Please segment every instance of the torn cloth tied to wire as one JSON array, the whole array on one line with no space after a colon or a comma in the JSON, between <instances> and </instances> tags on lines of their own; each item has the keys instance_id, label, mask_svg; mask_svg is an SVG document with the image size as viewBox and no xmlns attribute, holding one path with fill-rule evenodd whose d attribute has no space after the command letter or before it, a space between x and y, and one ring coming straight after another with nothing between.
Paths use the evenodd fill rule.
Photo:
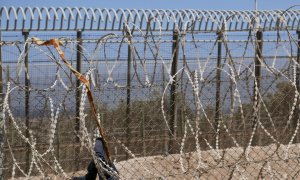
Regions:
<instances>
[{"instance_id":1,"label":"torn cloth tied to wire","mask_svg":"<svg viewBox=\"0 0 300 180\"><path fill-rule=\"evenodd\" d=\"M58 39L52 39L45 41L39 39L35 37L32 38L32 43L41 46L54 46L55 49L64 63L72 72L77 78L79 80L86 86L88 98L94 117L96 124L102 138L103 138L104 146L106 153L108 157L109 164L111 164L110 154L107 141L106 141L104 136L104 132L97 118L96 108L93 100L93 96L90 88L90 84L88 80L86 79L84 75L74 69L68 62L65 57L64 52L60 49L60 45L62 45L62 42Z\"/></svg>"}]
</instances>

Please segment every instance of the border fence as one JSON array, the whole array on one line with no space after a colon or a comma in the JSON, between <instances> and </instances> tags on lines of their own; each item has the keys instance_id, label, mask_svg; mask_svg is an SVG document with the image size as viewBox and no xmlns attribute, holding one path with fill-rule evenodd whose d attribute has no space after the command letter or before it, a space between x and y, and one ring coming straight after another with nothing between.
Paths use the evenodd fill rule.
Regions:
<instances>
[{"instance_id":1,"label":"border fence","mask_svg":"<svg viewBox=\"0 0 300 180\"><path fill-rule=\"evenodd\" d=\"M0 178L5 179L23 178L27 179L56 178L67 179L84 174L89 162L93 159L93 139L98 136L97 123L104 130L111 157L118 170L118 176L122 179L266 179L298 179L300 171L299 161L300 153L299 115L300 61L300 10L240 11L162 10L144 10L84 8L23 7L0 7L0 15L1 109L0 128ZM89 105L88 87L90 87L97 113L97 121L93 120L93 107ZM82 74L82 78L88 79L89 86L81 82L74 70Z\"/></svg>"}]
</instances>

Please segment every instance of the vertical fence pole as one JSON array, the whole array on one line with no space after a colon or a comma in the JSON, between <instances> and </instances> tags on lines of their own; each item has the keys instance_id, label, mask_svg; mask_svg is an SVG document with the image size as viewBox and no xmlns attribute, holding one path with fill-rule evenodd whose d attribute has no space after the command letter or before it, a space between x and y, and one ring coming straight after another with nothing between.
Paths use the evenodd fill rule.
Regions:
<instances>
[{"instance_id":1,"label":"vertical fence pole","mask_svg":"<svg viewBox=\"0 0 300 180\"><path fill-rule=\"evenodd\" d=\"M167 127L166 123L163 128L162 126L162 136L164 137L163 140L162 152L168 153L166 152L168 152L169 140L168 141L169 132L167 128ZM162 93L164 92L165 88L165 69L163 63L162 66L162 87L163 85L162 89Z\"/></svg>"},{"instance_id":2,"label":"vertical fence pole","mask_svg":"<svg viewBox=\"0 0 300 180\"><path fill-rule=\"evenodd\" d=\"M261 82L261 64L260 60L262 57L263 39L263 33L260 29L256 34L256 39L255 56L255 79L257 84L257 88L258 89L254 88L254 99L258 100L257 101L256 103L257 103L255 108L257 108L258 109L256 113L255 115L254 113L254 123L258 123L257 122L260 117L260 112L259 107L260 109L260 102L258 92L255 92L260 90ZM256 134L257 138L255 139L254 140L254 145L261 145L261 137L259 132L256 128Z\"/></svg>"},{"instance_id":3,"label":"vertical fence pole","mask_svg":"<svg viewBox=\"0 0 300 180\"><path fill-rule=\"evenodd\" d=\"M28 74L29 72L28 59L29 55L28 57L29 51L28 53L29 47L27 43L25 46L25 57L24 61L25 65L25 116L26 132L25 134L28 139L29 137L29 98L30 94L29 89L29 78ZM30 171L29 170L30 162L30 149L29 145L25 145L27 146L26 151L26 164L25 162L26 168L26 172ZM22 34L24 37L24 41L25 43L28 38L29 34L29 31L25 30L22 33Z\"/></svg>"},{"instance_id":4,"label":"vertical fence pole","mask_svg":"<svg viewBox=\"0 0 300 180\"><path fill-rule=\"evenodd\" d=\"M297 31L298 38L297 47L297 63L300 64L300 31ZM298 92L300 91L300 69L297 65L296 84ZM297 122L300 117L298 116L300 116L299 112L300 114L299 101L298 103L298 107L296 107L296 116L294 124L295 129L297 125ZM296 143L299 143L300 138L299 137L299 133L297 133L296 140L295 144Z\"/></svg>"},{"instance_id":5,"label":"vertical fence pole","mask_svg":"<svg viewBox=\"0 0 300 180\"><path fill-rule=\"evenodd\" d=\"M79 128L80 126L79 115L80 104L81 94L81 90L79 89L81 82L77 78L76 83L76 113L75 126L75 130L78 136L79 132ZM82 32L81 30L77 30L77 44L76 51L77 49L76 60L76 70L79 72L81 72L82 56ZM80 141L79 137L76 137L76 141L75 156L75 170L78 171L80 166L80 163L78 154L80 153L80 149L79 147Z\"/></svg>"},{"instance_id":6,"label":"vertical fence pole","mask_svg":"<svg viewBox=\"0 0 300 180\"><path fill-rule=\"evenodd\" d=\"M145 124L146 114L145 110L142 111L143 113L141 128L142 143L142 153L143 151L142 155L145 156L146 156L146 149L145 134Z\"/></svg>"},{"instance_id":7,"label":"vertical fence pole","mask_svg":"<svg viewBox=\"0 0 300 180\"><path fill-rule=\"evenodd\" d=\"M131 134L130 129L130 125L131 121L130 116L131 106L130 108L131 94L131 68L132 54L132 50L130 45L128 45L128 53L127 70L127 90L126 95L127 93L126 106L126 145L129 149L130 143L130 138ZM129 157L129 155L127 152L126 154L126 159L130 158Z\"/></svg>"},{"instance_id":8,"label":"vertical fence pole","mask_svg":"<svg viewBox=\"0 0 300 180\"><path fill-rule=\"evenodd\" d=\"M4 120L2 115L3 107L1 107L0 118L0 180L3 180L4 178L4 138L5 140L4 133ZM4 105L3 104L3 87L2 70L3 65L2 58L2 46L0 43L0 104ZM0 41L2 41L2 35L0 30Z\"/></svg>"},{"instance_id":9,"label":"vertical fence pole","mask_svg":"<svg viewBox=\"0 0 300 180\"><path fill-rule=\"evenodd\" d=\"M219 128L220 114L220 97L221 79L221 66L222 48L222 43L221 41L223 37L222 33L218 33L217 35L218 35L217 39L218 41L217 58L217 62L216 79L216 94L215 111L215 129L217 130ZM217 149L217 145L216 143L216 147ZM216 135L219 136L219 134ZM219 133L218 131L217 133Z\"/></svg>"},{"instance_id":10,"label":"vertical fence pole","mask_svg":"<svg viewBox=\"0 0 300 180\"><path fill-rule=\"evenodd\" d=\"M177 113L176 94L176 89L177 77L175 76L171 85L170 92L170 120L169 125L171 133L170 135L169 150L169 151L171 154L174 149L174 147L172 147L174 142L172 142L176 139L177 119ZM173 57L171 69L171 76L173 76L176 74L177 70L178 62L179 40L179 36L178 31L174 31L173 33L173 37L172 52ZM172 137L172 134L173 134L174 137Z\"/></svg>"},{"instance_id":11,"label":"vertical fence pole","mask_svg":"<svg viewBox=\"0 0 300 180\"><path fill-rule=\"evenodd\" d=\"M259 59L263 58L262 57L263 39L263 34L261 30L256 33L257 41L255 52L255 76L257 83L258 89L260 89L261 79L261 63Z\"/></svg>"}]
</instances>

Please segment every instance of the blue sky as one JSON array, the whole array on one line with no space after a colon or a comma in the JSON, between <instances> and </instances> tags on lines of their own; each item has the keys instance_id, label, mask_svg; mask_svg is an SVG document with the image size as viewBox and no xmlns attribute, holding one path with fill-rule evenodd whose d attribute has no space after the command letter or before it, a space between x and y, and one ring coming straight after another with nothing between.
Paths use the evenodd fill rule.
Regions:
<instances>
[{"instance_id":1,"label":"blue sky","mask_svg":"<svg viewBox=\"0 0 300 180\"><path fill-rule=\"evenodd\" d=\"M131 8L142 9L195 9L218 10L247 10L254 9L254 0L0 0L0 6L23 6L21 7L29 6L36 6L40 7L45 6L47 7L52 6L56 7L60 6L64 7L68 6L73 7L77 6L77 7L112 8L126 8L133 9ZM273 9L286 9L293 5L300 4L300 0L258 0L258 9L262 10Z\"/></svg>"}]
</instances>

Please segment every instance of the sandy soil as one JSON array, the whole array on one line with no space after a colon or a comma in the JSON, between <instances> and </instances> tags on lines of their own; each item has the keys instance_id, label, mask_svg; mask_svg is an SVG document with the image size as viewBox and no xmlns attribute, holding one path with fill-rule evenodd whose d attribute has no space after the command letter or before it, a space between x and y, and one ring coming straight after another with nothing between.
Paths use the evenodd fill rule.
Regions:
<instances>
[{"instance_id":1,"label":"sandy soil","mask_svg":"<svg viewBox=\"0 0 300 180\"><path fill-rule=\"evenodd\" d=\"M183 171L180 161L180 154L176 154L165 156L159 156L143 157L132 159L125 161L117 162L116 165L122 179L187 179L270 179L296 179L300 178L300 167L299 163L300 151L300 144L294 144L290 146L287 157L287 145L282 145L278 146L274 144L262 147L251 147L248 152L250 153L246 156L243 148L234 148L224 149L217 151L215 150L201 151L201 161L196 152L187 153L183 154L183 167L185 171ZM75 176L84 175L86 171L80 171L69 175L70 177ZM51 175L50 174L49 179L66 179L62 177ZM42 178L39 176L29 178L33 180L41 179ZM26 178L16 178L22 180ZM202 162L199 167L199 162Z\"/></svg>"}]
</instances>

